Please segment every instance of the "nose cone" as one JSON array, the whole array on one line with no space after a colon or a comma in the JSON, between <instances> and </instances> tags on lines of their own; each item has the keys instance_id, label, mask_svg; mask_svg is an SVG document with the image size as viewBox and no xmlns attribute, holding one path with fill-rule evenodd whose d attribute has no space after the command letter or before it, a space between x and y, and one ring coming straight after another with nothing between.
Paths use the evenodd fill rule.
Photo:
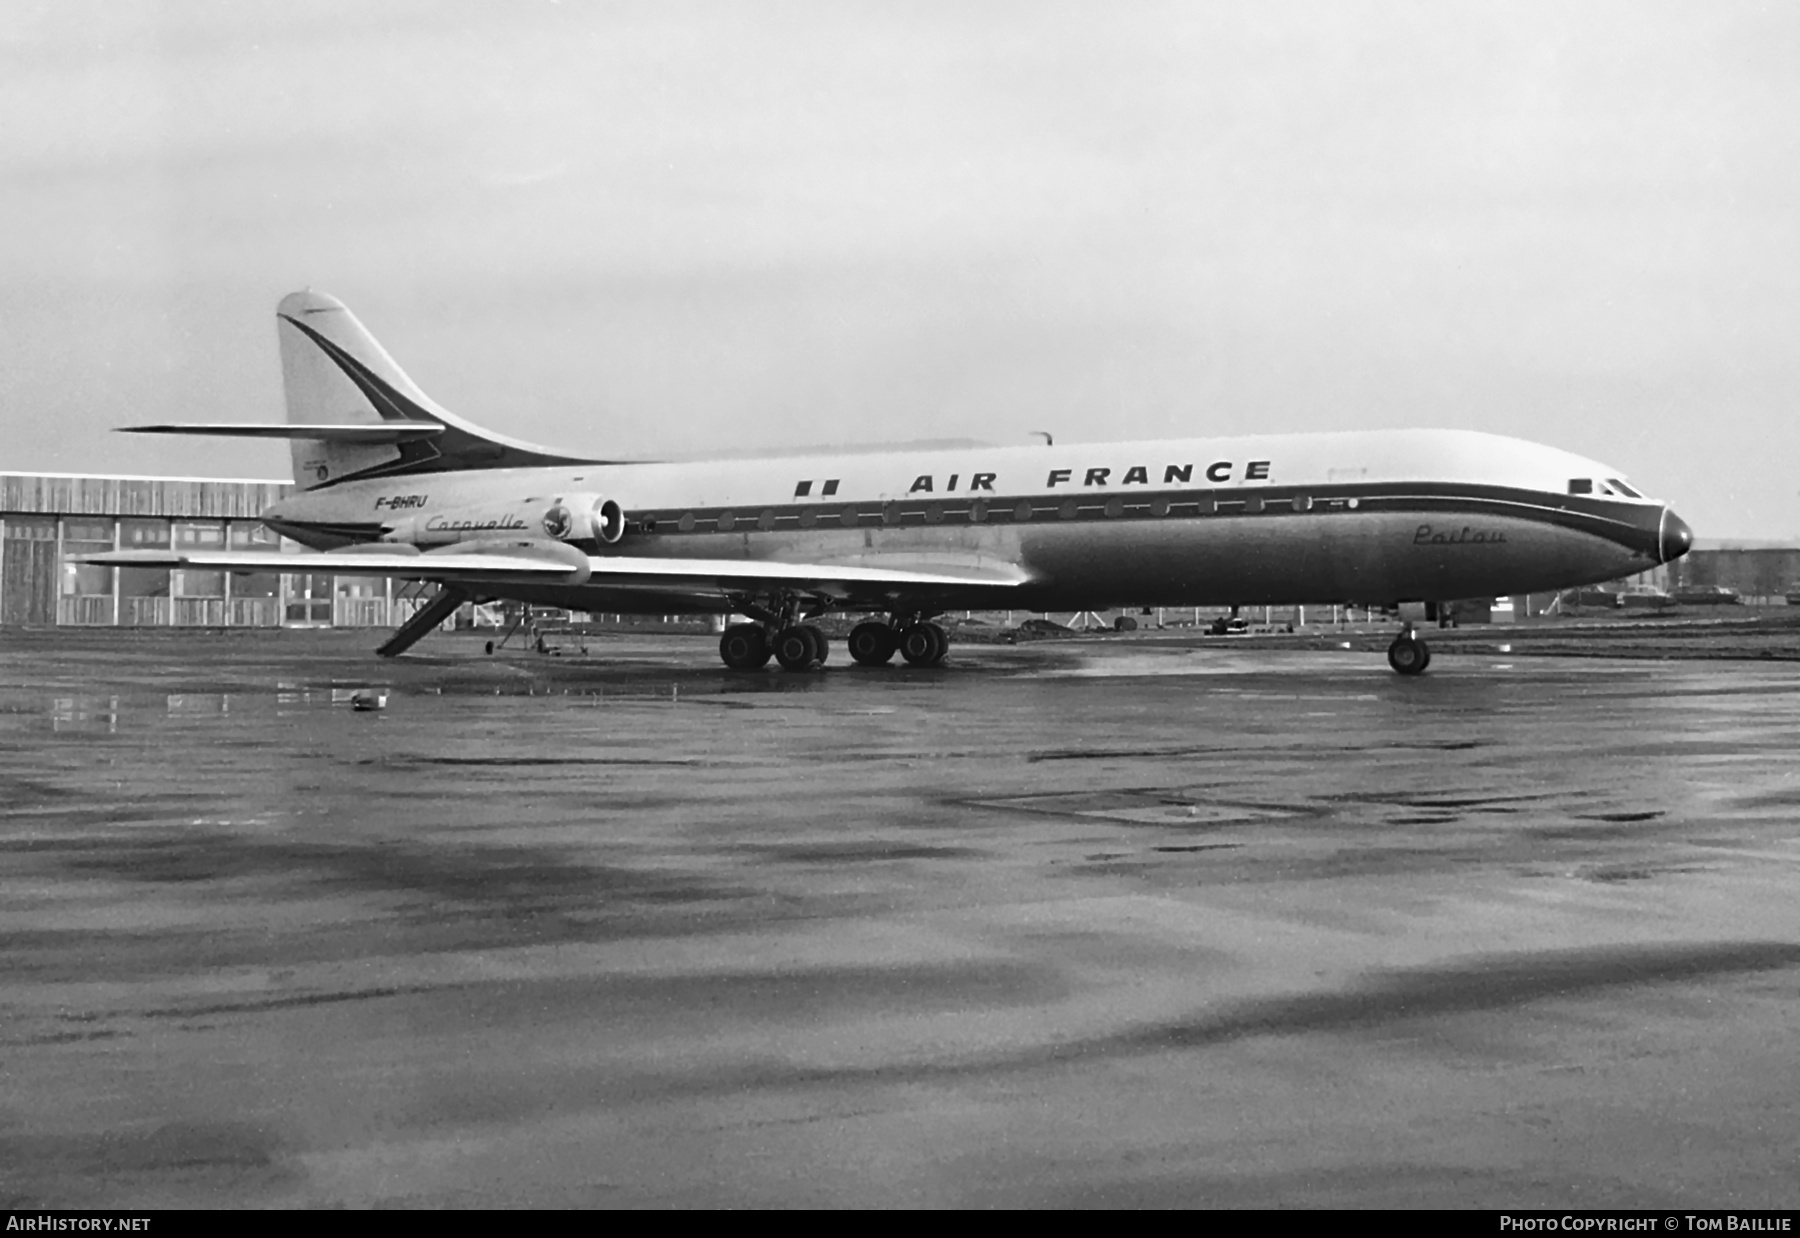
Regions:
<instances>
[{"instance_id":1,"label":"nose cone","mask_svg":"<svg viewBox=\"0 0 1800 1238\"><path fill-rule=\"evenodd\" d=\"M1689 526L1669 509L1665 507L1661 519L1659 538L1660 561L1666 563L1687 554L1692 545L1692 532Z\"/></svg>"}]
</instances>

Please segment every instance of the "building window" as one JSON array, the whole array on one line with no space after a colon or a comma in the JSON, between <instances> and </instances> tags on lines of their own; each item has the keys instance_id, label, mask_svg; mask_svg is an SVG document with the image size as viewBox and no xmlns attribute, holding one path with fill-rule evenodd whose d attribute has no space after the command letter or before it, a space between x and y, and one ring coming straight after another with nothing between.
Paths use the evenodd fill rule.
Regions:
<instances>
[{"instance_id":1,"label":"building window","mask_svg":"<svg viewBox=\"0 0 1800 1238\"><path fill-rule=\"evenodd\" d=\"M250 627L277 626L281 623L280 574L275 572L253 572L230 575L227 582L226 612L228 625ZM240 551L276 551L280 545L277 535L261 523L236 521L227 526L228 549Z\"/></svg>"},{"instance_id":2,"label":"building window","mask_svg":"<svg viewBox=\"0 0 1800 1238\"><path fill-rule=\"evenodd\" d=\"M177 626L222 626L226 620L226 596L225 573L221 570L179 568L171 573L171 622ZM175 551L218 551L224 549L227 530L222 522L177 522L172 529Z\"/></svg>"},{"instance_id":3,"label":"building window","mask_svg":"<svg viewBox=\"0 0 1800 1238\"><path fill-rule=\"evenodd\" d=\"M57 622L70 625L111 625L116 622L115 569L74 562L82 556L106 553L115 549L116 526L112 520L66 519L63 523L62 556L63 561Z\"/></svg>"},{"instance_id":4,"label":"building window","mask_svg":"<svg viewBox=\"0 0 1800 1238\"><path fill-rule=\"evenodd\" d=\"M118 571L119 623L129 626L168 626L172 616L170 570L166 568L122 567ZM168 520L127 519L120 522L120 548L127 551L136 550L169 549L171 545L171 529Z\"/></svg>"}]
</instances>

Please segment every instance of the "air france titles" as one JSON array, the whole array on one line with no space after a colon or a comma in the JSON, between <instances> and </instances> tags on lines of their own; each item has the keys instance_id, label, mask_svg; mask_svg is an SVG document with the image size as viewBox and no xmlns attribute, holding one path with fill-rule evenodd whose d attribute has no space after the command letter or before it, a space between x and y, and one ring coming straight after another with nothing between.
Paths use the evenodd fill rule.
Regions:
<instances>
[{"instance_id":1,"label":"air france titles","mask_svg":"<svg viewBox=\"0 0 1800 1238\"><path fill-rule=\"evenodd\" d=\"M1061 468L1049 470L1044 485L1045 490L1053 490L1067 486L1100 487L1155 486L1150 466L1135 465L1121 469L1113 467ZM1201 470L1205 481L1214 485L1235 481L1269 481L1271 461L1262 460L1244 463L1241 476L1235 461L1214 461ZM1160 485L1193 485L1196 465L1187 464L1163 466ZM997 473L977 472L968 476L966 490L994 493ZM908 494L939 493L935 475L919 475L908 489ZM949 474L942 493L957 492L964 479L962 474Z\"/></svg>"}]
</instances>

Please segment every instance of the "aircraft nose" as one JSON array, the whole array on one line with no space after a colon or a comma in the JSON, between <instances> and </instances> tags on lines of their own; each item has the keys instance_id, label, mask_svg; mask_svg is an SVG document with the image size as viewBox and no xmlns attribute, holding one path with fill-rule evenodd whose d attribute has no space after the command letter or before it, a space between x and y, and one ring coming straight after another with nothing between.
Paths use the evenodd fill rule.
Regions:
<instances>
[{"instance_id":1,"label":"aircraft nose","mask_svg":"<svg viewBox=\"0 0 1800 1238\"><path fill-rule=\"evenodd\" d=\"M1687 554L1692 545L1692 532L1689 526L1670 509L1666 507L1662 514L1659 536L1660 561L1666 563Z\"/></svg>"}]
</instances>

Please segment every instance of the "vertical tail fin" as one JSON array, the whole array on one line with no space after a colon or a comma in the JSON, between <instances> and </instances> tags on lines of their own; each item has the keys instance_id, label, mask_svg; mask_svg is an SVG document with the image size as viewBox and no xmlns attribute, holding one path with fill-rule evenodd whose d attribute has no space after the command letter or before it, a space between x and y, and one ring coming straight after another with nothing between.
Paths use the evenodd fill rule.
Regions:
<instances>
[{"instance_id":1,"label":"vertical tail fin","mask_svg":"<svg viewBox=\"0 0 1800 1238\"><path fill-rule=\"evenodd\" d=\"M277 306L277 325L288 422L303 425L381 425L385 422L443 422L444 412L420 390L343 303L330 295L309 290L287 295ZM404 464L404 445L295 438L291 444L295 482L304 489L349 476Z\"/></svg>"},{"instance_id":2,"label":"vertical tail fin","mask_svg":"<svg viewBox=\"0 0 1800 1238\"><path fill-rule=\"evenodd\" d=\"M439 426L442 433L391 443L296 437L291 444L296 485L308 489L347 479L483 468L506 468L593 462L555 453L491 433L455 417L425 395L342 302L327 294L308 290L283 297L276 311L288 422L293 425L390 427Z\"/></svg>"}]
</instances>

